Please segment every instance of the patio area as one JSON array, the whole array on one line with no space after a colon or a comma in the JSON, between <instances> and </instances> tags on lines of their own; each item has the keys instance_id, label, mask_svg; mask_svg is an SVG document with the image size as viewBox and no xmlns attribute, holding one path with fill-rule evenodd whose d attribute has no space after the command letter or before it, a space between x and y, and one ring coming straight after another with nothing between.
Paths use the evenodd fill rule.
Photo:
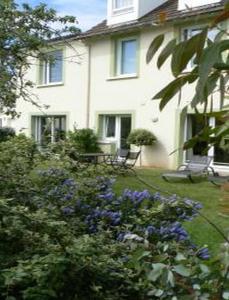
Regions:
<instances>
[{"instance_id":1,"label":"patio area","mask_svg":"<svg viewBox=\"0 0 229 300\"><path fill-rule=\"evenodd\" d=\"M207 181L203 180L197 183L192 184L187 180L179 180L169 183L164 181L161 177L161 174L166 170L158 169L149 169L139 168L137 171L137 175L146 182L157 186L164 190L180 196L192 199L202 203L203 207L202 212L205 215L222 230L225 234L229 234L229 213L227 217L222 215L222 209L220 205L225 193L218 187ZM185 226L191 235L193 242L202 245L208 245L211 251L215 252L219 250L219 244L223 242L223 239L216 230L201 217L197 217L189 225L188 221ZM146 189L150 190L150 188L139 181L137 177L133 176L119 176L115 184L115 191L119 193L125 188L129 188L135 190L142 190ZM152 193L156 191L151 189Z\"/></svg>"}]
</instances>

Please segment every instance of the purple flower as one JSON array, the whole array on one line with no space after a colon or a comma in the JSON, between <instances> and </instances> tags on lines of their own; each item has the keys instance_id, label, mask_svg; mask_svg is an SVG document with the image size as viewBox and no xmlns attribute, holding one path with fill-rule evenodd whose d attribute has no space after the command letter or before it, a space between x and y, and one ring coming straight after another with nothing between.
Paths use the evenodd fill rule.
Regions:
<instances>
[{"instance_id":1,"label":"purple flower","mask_svg":"<svg viewBox=\"0 0 229 300\"><path fill-rule=\"evenodd\" d=\"M209 250L207 247L205 247L201 249L197 252L197 257L199 257L201 259L206 260L210 259L210 255Z\"/></svg>"},{"instance_id":2,"label":"purple flower","mask_svg":"<svg viewBox=\"0 0 229 300\"><path fill-rule=\"evenodd\" d=\"M66 215L72 215L75 211L73 207L69 206L67 207L62 208L62 212Z\"/></svg>"}]
</instances>

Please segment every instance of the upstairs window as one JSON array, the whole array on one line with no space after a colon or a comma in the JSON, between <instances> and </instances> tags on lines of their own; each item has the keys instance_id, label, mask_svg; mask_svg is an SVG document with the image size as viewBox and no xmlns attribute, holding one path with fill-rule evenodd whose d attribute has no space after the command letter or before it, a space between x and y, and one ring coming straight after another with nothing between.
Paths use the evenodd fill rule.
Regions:
<instances>
[{"instance_id":1,"label":"upstairs window","mask_svg":"<svg viewBox=\"0 0 229 300\"><path fill-rule=\"evenodd\" d=\"M58 83L62 83L63 79L63 51L61 50L57 50L48 53L48 59L40 63L40 84L46 85L51 84Z\"/></svg>"},{"instance_id":2,"label":"upstairs window","mask_svg":"<svg viewBox=\"0 0 229 300\"><path fill-rule=\"evenodd\" d=\"M133 75L137 73L137 40L136 38L132 38L130 39L122 39L117 41L116 44L116 74L117 76L124 75Z\"/></svg>"},{"instance_id":3,"label":"upstairs window","mask_svg":"<svg viewBox=\"0 0 229 300\"><path fill-rule=\"evenodd\" d=\"M183 33L182 40L187 40L200 33L203 29L203 27L193 27L191 28L187 28L183 30ZM208 31L208 41L209 39L212 43L214 41L216 37L219 32L220 31L216 28L214 28ZM187 67L187 69L190 69L195 66L194 62L195 58L192 58Z\"/></svg>"},{"instance_id":4,"label":"upstairs window","mask_svg":"<svg viewBox=\"0 0 229 300\"><path fill-rule=\"evenodd\" d=\"M133 6L133 0L115 0L113 1L114 3L113 5L114 9L122 9L129 8Z\"/></svg>"},{"instance_id":5,"label":"upstairs window","mask_svg":"<svg viewBox=\"0 0 229 300\"><path fill-rule=\"evenodd\" d=\"M134 9L134 5L133 0L113 0L113 13L114 15L118 15L120 14L132 12Z\"/></svg>"}]
</instances>

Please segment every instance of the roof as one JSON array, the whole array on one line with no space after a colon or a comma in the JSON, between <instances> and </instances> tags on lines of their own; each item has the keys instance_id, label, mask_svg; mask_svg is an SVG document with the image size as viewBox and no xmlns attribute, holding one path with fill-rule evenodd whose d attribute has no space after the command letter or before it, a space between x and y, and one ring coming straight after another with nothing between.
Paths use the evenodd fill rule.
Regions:
<instances>
[{"instance_id":1,"label":"roof","mask_svg":"<svg viewBox=\"0 0 229 300\"><path fill-rule=\"evenodd\" d=\"M178 11L178 0L169 0L163 4L145 15L139 19L135 21L128 22L117 25L108 26L106 20L105 20L84 33L81 34L79 38L87 38L104 35L125 31L132 31L139 28L150 26L154 23L160 23L160 16L164 16L166 18L166 22L184 20L196 16L210 16L215 14L223 9L225 0L218 3L201 6L200 7L185 11Z\"/></svg>"}]
</instances>

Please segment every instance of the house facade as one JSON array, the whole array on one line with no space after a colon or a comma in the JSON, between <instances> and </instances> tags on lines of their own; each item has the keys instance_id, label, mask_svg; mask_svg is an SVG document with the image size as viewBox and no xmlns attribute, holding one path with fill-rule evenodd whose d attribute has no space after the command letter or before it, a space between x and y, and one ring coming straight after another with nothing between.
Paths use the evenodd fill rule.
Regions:
<instances>
[{"instance_id":1,"label":"house facade","mask_svg":"<svg viewBox=\"0 0 229 300\"><path fill-rule=\"evenodd\" d=\"M154 60L149 64L146 63L146 53L153 39L161 33L165 34L165 44L173 38L181 40L194 35L216 15L223 9L223 1L211 0L108 0L107 7L107 19L88 31L77 36L71 37L66 40L53 42L49 51L55 59L55 63L47 62L33 61L28 76L36 85L33 92L36 96L41 107L37 107L23 101L18 104L18 111L22 112L20 118L16 120L4 120L18 131L34 137L41 144L57 141L65 131L80 128L90 127L98 133L101 146L107 152L113 151L117 148L127 148L126 139L132 129L143 128L152 131L159 141L155 147L145 147L142 161L143 165L172 168L189 159L194 155L200 154L202 145L197 145L195 149L185 152L179 150L186 139L194 135L203 125L201 120L197 119L191 109L182 110L191 101L195 86L188 86L183 90L181 104L176 96L160 113L158 101L152 100L153 96L173 78L170 69L169 60L159 71ZM226 170L229 165L229 156L219 148L209 149L209 155L214 156L214 163L219 170ZM209 118L209 123L214 126L218 122L217 117ZM214 39L217 33L213 29L209 34L209 38ZM214 103L214 110L219 111L219 104L217 99ZM48 105L45 109L41 105ZM162 24L161 19L166 19Z\"/></svg>"}]
</instances>

